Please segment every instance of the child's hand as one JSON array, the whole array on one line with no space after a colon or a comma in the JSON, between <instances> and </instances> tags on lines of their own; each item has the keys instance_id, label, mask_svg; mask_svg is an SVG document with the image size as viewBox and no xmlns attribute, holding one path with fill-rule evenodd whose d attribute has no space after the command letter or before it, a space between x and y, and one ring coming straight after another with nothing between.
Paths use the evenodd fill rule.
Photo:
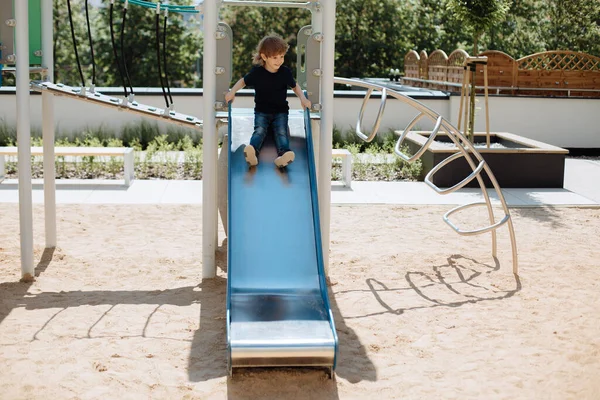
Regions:
<instances>
[{"instance_id":1,"label":"child's hand","mask_svg":"<svg viewBox=\"0 0 600 400\"><path fill-rule=\"evenodd\" d=\"M228 103L233 102L233 101L235 97L235 93L230 91L226 93L225 96L226 103Z\"/></svg>"},{"instance_id":2,"label":"child's hand","mask_svg":"<svg viewBox=\"0 0 600 400\"><path fill-rule=\"evenodd\" d=\"M312 104L311 105L311 101L306 98L305 98L301 100L301 105L302 103L303 108L307 108L310 109Z\"/></svg>"}]
</instances>

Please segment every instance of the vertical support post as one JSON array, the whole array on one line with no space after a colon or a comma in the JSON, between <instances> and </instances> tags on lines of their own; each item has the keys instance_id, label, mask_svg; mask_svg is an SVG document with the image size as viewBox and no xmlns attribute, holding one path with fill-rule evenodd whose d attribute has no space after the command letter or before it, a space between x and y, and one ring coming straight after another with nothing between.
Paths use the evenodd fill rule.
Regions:
<instances>
[{"instance_id":1,"label":"vertical support post","mask_svg":"<svg viewBox=\"0 0 600 400\"><path fill-rule=\"evenodd\" d=\"M125 186L129 187L133 182L135 178L135 163L134 150L130 148L127 148L124 154L124 180Z\"/></svg>"},{"instance_id":2,"label":"vertical support post","mask_svg":"<svg viewBox=\"0 0 600 400\"><path fill-rule=\"evenodd\" d=\"M321 135L320 130L321 126L320 125L320 119L311 119L311 126L313 141L313 145L315 165L315 170L318 177L319 169L319 157L320 151L319 153L320 137Z\"/></svg>"},{"instance_id":3,"label":"vertical support post","mask_svg":"<svg viewBox=\"0 0 600 400\"><path fill-rule=\"evenodd\" d=\"M32 195L31 168L31 142L29 76L29 43L28 20L28 1L17 1L14 3L16 24L16 54L17 58L16 67L17 118L18 171L19 193L20 239L21 266L22 280L30 282L34 279L33 240Z\"/></svg>"},{"instance_id":4,"label":"vertical support post","mask_svg":"<svg viewBox=\"0 0 600 400\"><path fill-rule=\"evenodd\" d=\"M329 262L330 227L331 192L331 171L332 157L331 153L334 111L334 71L335 49L335 28L336 0L321 2L323 18L322 30L323 34L322 51L321 55L322 65L321 94L321 125L319 153L319 180L318 178L322 245L325 271L328 272Z\"/></svg>"},{"instance_id":5,"label":"vertical support post","mask_svg":"<svg viewBox=\"0 0 600 400\"><path fill-rule=\"evenodd\" d=\"M203 232L202 263L202 278L212 278L216 276L216 263L215 256L217 241L217 157L218 145L217 141L215 108L216 94L216 79L215 70L216 66L217 46L215 35L217 31L218 7L219 0L208 0L203 2L204 24L203 91L203 198L203 207L202 226Z\"/></svg>"},{"instance_id":6,"label":"vertical support post","mask_svg":"<svg viewBox=\"0 0 600 400\"><path fill-rule=\"evenodd\" d=\"M55 169L55 152L54 148L55 134L54 111L54 97L46 91L42 93L42 125L43 147L44 197L45 225L45 248L55 248L57 244L56 211L56 192ZM41 1L42 62L42 66L47 69L45 80L50 82L54 82L53 76L54 72L53 43L53 1Z\"/></svg>"},{"instance_id":7,"label":"vertical support post","mask_svg":"<svg viewBox=\"0 0 600 400\"><path fill-rule=\"evenodd\" d=\"M4 155L0 155L0 184L5 178L5 157Z\"/></svg>"},{"instance_id":8,"label":"vertical support post","mask_svg":"<svg viewBox=\"0 0 600 400\"><path fill-rule=\"evenodd\" d=\"M489 124L489 112L488 89L488 75L487 64L486 62L483 66L484 76L484 86L485 104L486 116L485 114L486 120L486 140L487 148L490 148L491 144Z\"/></svg>"}]
</instances>

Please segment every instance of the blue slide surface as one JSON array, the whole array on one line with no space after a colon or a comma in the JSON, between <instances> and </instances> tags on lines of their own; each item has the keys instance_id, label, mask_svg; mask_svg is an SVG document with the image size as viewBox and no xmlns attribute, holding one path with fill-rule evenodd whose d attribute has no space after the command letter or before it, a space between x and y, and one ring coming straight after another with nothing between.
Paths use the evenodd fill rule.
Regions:
<instances>
[{"instance_id":1,"label":"blue slide surface","mask_svg":"<svg viewBox=\"0 0 600 400\"><path fill-rule=\"evenodd\" d=\"M315 366L335 368L337 349L337 337L328 298L321 246L316 177L309 112L290 110L291 149L296 153L295 161L281 171L273 164L277 155L272 139L268 138L260 154L258 166L249 168L244 158L243 149L249 142L253 129L253 110L229 110L228 223L228 268L227 321L228 365L230 373L237 367L302 366Z\"/></svg>"}]
</instances>

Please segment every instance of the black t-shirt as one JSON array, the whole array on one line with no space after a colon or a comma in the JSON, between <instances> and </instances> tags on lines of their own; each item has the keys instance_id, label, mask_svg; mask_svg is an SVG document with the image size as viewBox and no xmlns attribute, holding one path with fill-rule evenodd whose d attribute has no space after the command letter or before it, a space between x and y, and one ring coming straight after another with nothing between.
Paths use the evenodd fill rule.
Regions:
<instances>
[{"instance_id":1,"label":"black t-shirt","mask_svg":"<svg viewBox=\"0 0 600 400\"><path fill-rule=\"evenodd\" d=\"M287 112L289 108L287 100L287 88L294 88L296 84L291 71L287 66L281 66L276 73L269 72L262 66L254 66L249 73L244 76L244 81L247 86L252 86L255 91L255 111L266 113L280 113Z\"/></svg>"}]
</instances>

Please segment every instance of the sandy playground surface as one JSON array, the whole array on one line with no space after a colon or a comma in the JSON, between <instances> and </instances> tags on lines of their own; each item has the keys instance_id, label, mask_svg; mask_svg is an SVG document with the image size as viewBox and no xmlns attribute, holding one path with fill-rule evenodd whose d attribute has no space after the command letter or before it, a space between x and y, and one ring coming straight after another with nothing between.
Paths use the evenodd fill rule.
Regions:
<instances>
[{"instance_id":1,"label":"sandy playground surface","mask_svg":"<svg viewBox=\"0 0 600 400\"><path fill-rule=\"evenodd\" d=\"M10 399L406 399L600 399L600 208L541 208L512 210L520 258L520 276L513 276L507 228L498 231L498 263L491 256L490 234L476 237L458 236L440 218L451 206L341 206L332 208L330 295L340 346L336 380L329 380L321 369L238 369L233 380L227 378L225 320L226 272L226 241L220 232L218 278L201 282L202 211L200 206L58 206L59 249L43 251L43 207L34 207L36 282L19 283L18 205L0 203L0 399ZM486 225L483 212L455 216L465 228Z\"/></svg>"}]
</instances>

